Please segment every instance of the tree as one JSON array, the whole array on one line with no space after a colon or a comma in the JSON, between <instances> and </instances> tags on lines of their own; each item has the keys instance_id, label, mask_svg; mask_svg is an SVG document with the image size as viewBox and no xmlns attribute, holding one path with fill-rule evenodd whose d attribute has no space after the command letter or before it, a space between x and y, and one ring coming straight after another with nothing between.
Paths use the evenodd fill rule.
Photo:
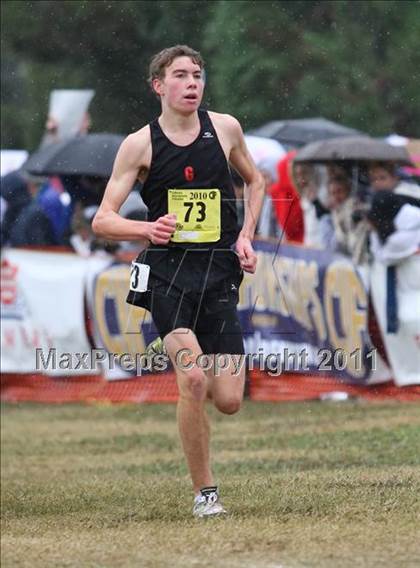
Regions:
<instances>
[{"instance_id":1,"label":"tree","mask_svg":"<svg viewBox=\"0 0 420 568\"><path fill-rule=\"evenodd\" d=\"M201 37L206 21L206 11L211 3L185 0L172 2L124 1L69 1L3 2L2 11L4 31L4 47L8 57L10 71L4 67L4 80L7 92L2 101L2 110L10 121L2 134L2 147L18 146L33 149L37 146L41 137L48 107L48 94L54 88L93 88L97 92L91 106L94 130L119 132L127 134L139 128L158 111L158 103L146 83L149 60L152 54L171 44L186 42L194 44L195 40ZM16 75L23 88L18 97L16 91Z\"/></svg>"},{"instance_id":2,"label":"tree","mask_svg":"<svg viewBox=\"0 0 420 568\"><path fill-rule=\"evenodd\" d=\"M419 77L420 53L416 46L420 32L417 2L403 1L340 1L318 2L220 1L213 18L208 25L206 47L211 51L215 99L217 103L223 102L228 111L234 112L250 127L269 120L321 115L359 129L379 135L394 131L411 136L420 136L420 108L416 103L420 85Z\"/></svg>"},{"instance_id":3,"label":"tree","mask_svg":"<svg viewBox=\"0 0 420 568\"><path fill-rule=\"evenodd\" d=\"M418 2L403 0L399 1L299 0L290 1L249 0L97 1L75 0L7 1L2 2L2 147L20 147L32 150L38 145L46 118L49 92L55 88L93 88L97 93L91 105L94 130L130 133L149 121L159 111L159 105L146 83L149 57L169 44L186 43L202 52L207 63L207 100L215 109L236 115L247 129L269 120L317 116L323 116L380 136L393 131L420 138L420 110L417 99L420 88L420 52L417 47L420 28L418 17Z\"/></svg>"}]
</instances>

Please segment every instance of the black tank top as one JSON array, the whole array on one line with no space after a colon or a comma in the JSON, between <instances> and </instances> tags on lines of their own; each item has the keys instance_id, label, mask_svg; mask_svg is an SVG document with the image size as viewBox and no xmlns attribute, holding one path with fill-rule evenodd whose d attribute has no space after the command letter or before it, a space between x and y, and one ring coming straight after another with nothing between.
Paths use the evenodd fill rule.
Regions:
<instances>
[{"instance_id":1,"label":"black tank top","mask_svg":"<svg viewBox=\"0 0 420 568\"><path fill-rule=\"evenodd\" d=\"M141 196L149 211L147 220L154 221L168 213L168 189L219 189L221 200L221 225L220 238L217 242L203 243L192 243L186 242L178 243L170 242L163 247L198 248L228 248L236 241L239 231L237 220L235 195L233 190L230 173L227 161L213 125L207 112L200 109L198 113L200 124L200 132L195 141L186 146L177 146L166 137L161 128L157 118L150 123L152 150L152 157L149 175L141 190ZM152 245L148 248L163 248L158 245Z\"/></svg>"}]
</instances>

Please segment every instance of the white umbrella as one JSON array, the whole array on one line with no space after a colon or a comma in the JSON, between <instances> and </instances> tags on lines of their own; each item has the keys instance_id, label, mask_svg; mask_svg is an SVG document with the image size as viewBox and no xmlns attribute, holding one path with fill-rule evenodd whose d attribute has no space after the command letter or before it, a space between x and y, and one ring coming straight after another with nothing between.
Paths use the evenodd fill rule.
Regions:
<instances>
[{"instance_id":1,"label":"white umbrella","mask_svg":"<svg viewBox=\"0 0 420 568\"><path fill-rule=\"evenodd\" d=\"M275 181L277 177L277 165L279 161L286 153L286 151L280 143L273 139L250 135L245 135L245 141L248 149L257 167L257 168L267 170Z\"/></svg>"}]
</instances>

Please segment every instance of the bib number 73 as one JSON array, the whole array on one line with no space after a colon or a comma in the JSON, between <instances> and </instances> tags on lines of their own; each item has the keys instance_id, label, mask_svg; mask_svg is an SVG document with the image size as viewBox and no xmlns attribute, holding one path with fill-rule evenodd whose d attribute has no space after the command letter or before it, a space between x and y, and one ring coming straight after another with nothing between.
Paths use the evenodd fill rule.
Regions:
<instances>
[{"instance_id":1,"label":"bib number 73","mask_svg":"<svg viewBox=\"0 0 420 568\"><path fill-rule=\"evenodd\" d=\"M171 240L174 242L190 242L201 243L214 242L220 240L221 228L221 193L219 189L168 189L168 212L177 215L176 231Z\"/></svg>"},{"instance_id":2,"label":"bib number 73","mask_svg":"<svg viewBox=\"0 0 420 568\"><path fill-rule=\"evenodd\" d=\"M196 222L203 222L206 217L206 204L202 201L194 202L184 202L184 207L188 208L185 213L184 222L188 223L190 220L190 216L195 205L198 210L197 215L195 219Z\"/></svg>"}]
</instances>

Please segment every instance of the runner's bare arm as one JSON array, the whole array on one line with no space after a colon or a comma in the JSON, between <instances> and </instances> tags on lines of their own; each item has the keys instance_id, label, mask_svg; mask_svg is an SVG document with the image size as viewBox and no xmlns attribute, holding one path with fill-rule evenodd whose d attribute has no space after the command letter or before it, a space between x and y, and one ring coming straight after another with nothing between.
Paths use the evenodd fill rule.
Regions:
<instances>
[{"instance_id":1,"label":"runner's bare arm","mask_svg":"<svg viewBox=\"0 0 420 568\"><path fill-rule=\"evenodd\" d=\"M145 167L148 169L150 161L148 157L150 137L147 126L140 131L127 137L122 143L115 160L112 174L106 188L102 202L93 220L92 225L94 233L107 239L116 240L136 240L144 242L150 241L154 244L164 244L168 243L175 228L176 221L174 216L166 215L153 222L128 220L119 215L120 208L131 191L141 169Z\"/></svg>"},{"instance_id":2,"label":"runner's bare arm","mask_svg":"<svg viewBox=\"0 0 420 568\"><path fill-rule=\"evenodd\" d=\"M244 205L245 213L243 226L237 241L236 247L242 267L245 271L253 273L256 268L256 256L253 250L251 242L254 236L256 227L260 214L265 193L265 183L263 177L256 167L250 154L247 148L241 126L237 120L230 116L226 119L232 143L229 160L235 169L241 176L245 182L244 197Z\"/></svg>"}]
</instances>

